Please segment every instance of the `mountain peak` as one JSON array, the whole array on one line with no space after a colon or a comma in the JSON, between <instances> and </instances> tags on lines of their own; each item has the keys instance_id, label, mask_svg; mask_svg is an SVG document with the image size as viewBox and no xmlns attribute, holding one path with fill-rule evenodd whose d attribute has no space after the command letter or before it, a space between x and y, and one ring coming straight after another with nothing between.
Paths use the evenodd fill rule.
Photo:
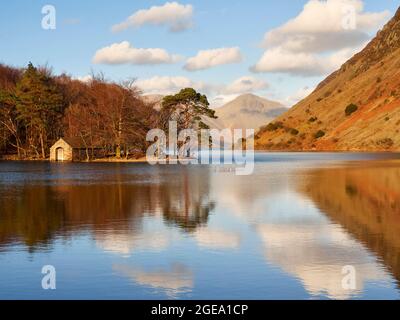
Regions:
<instances>
[{"instance_id":1,"label":"mountain peak","mask_svg":"<svg viewBox=\"0 0 400 320\"><path fill-rule=\"evenodd\" d=\"M241 95L236 98L236 99L249 98L253 98L257 99L262 97L256 95L252 93L245 93Z\"/></svg>"},{"instance_id":2,"label":"mountain peak","mask_svg":"<svg viewBox=\"0 0 400 320\"><path fill-rule=\"evenodd\" d=\"M254 103L258 102L265 105L267 104L271 106L276 107L283 106L278 102L272 101L260 96L256 95L252 93L246 93L237 97L231 101L224 106L220 108L234 104L241 103L243 107L247 104L251 106L250 107L254 105Z\"/></svg>"},{"instance_id":3,"label":"mountain peak","mask_svg":"<svg viewBox=\"0 0 400 320\"><path fill-rule=\"evenodd\" d=\"M278 102L268 100L251 93L246 93L229 102L216 110L216 114L225 127L241 129L253 129L257 130L266 122L270 121L288 110L283 105Z\"/></svg>"}]
</instances>

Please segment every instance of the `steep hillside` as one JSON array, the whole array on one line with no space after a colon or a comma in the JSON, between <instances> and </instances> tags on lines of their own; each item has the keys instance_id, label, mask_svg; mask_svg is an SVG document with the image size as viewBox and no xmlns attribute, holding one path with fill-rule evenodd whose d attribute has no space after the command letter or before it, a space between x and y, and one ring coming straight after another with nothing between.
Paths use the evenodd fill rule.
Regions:
<instances>
[{"instance_id":1,"label":"steep hillside","mask_svg":"<svg viewBox=\"0 0 400 320\"><path fill-rule=\"evenodd\" d=\"M252 94L244 94L216 110L216 114L220 123L222 123L226 128L239 129L252 129L258 130L261 126L287 111L285 107L279 103L268 100Z\"/></svg>"},{"instance_id":2,"label":"steep hillside","mask_svg":"<svg viewBox=\"0 0 400 320\"><path fill-rule=\"evenodd\" d=\"M365 48L348 61L338 70L322 81L313 93L293 107L289 111L262 128L256 136L256 149L283 150L400 150L400 8L396 14L389 22Z\"/></svg>"}]
</instances>

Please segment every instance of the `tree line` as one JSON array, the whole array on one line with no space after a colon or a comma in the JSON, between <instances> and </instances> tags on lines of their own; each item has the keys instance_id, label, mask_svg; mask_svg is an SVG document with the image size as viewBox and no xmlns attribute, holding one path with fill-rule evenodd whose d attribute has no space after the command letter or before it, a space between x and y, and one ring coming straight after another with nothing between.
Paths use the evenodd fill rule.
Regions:
<instances>
[{"instance_id":1,"label":"tree line","mask_svg":"<svg viewBox=\"0 0 400 320\"><path fill-rule=\"evenodd\" d=\"M215 118L214 111L210 109L207 97L190 88L184 89L176 95L166 96L163 100L160 108L155 108L154 104L145 102L133 80L119 83L107 81L102 74L92 76L91 80L87 82L76 80L65 74L54 76L49 67L35 67L31 62L24 70L0 64L0 154L17 157L21 159L44 159L48 157L50 146L61 137L76 137L87 150L94 147L103 149L105 156L126 157L130 156L135 157L145 154L147 148L146 135L149 130L155 128L166 129L169 120L178 120L180 128L196 127L203 128L208 126L202 122L203 117Z\"/></svg>"}]
</instances>

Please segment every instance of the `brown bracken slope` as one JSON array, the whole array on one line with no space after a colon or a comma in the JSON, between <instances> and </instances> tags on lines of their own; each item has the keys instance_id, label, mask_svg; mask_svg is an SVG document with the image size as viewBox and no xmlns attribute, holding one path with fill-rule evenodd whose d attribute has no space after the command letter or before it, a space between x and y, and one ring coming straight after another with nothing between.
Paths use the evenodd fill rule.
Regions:
<instances>
[{"instance_id":1,"label":"brown bracken slope","mask_svg":"<svg viewBox=\"0 0 400 320\"><path fill-rule=\"evenodd\" d=\"M400 8L397 13L367 46L343 65L343 66L320 83L313 93L271 123L261 128L256 137L256 148L270 150L318 150L322 151L335 150L351 151L386 150L400 150ZM354 106L348 110L354 112L346 114L345 110L350 105Z\"/></svg>"},{"instance_id":2,"label":"brown bracken slope","mask_svg":"<svg viewBox=\"0 0 400 320\"><path fill-rule=\"evenodd\" d=\"M299 187L300 191L311 199L330 219L344 228L358 240L365 245L382 259L400 284L400 170L397 162L376 162L370 168L367 164L344 168L328 168L312 170L305 184Z\"/></svg>"}]
</instances>

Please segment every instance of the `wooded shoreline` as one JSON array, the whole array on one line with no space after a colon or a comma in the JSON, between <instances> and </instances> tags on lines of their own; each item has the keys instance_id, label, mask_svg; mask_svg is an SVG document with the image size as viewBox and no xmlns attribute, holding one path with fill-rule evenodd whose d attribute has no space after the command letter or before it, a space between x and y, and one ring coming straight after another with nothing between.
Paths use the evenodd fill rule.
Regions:
<instances>
[{"instance_id":1,"label":"wooded shoreline","mask_svg":"<svg viewBox=\"0 0 400 320\"><path fill-rule=\"evenodd\" d=\"M210 108L207 97L192 88L184 88L177 94L164 97L159 108L156 103L146 101L132 79L118 83L107 80L103 74L92 75L90 81L84 82L75 79L65 74L55 76L49 67L36 67L30 62L26 68L15 68L0 64L0 156L15 155L17 159L47 159L51 147L61 138L74 141L71 147L78 150L85 150L81 160L103 159L113 155L119 162L126 155L136 159L144 156L151 142L147 141L146 136L150 130L157 128L165 131L170 121L176 121L178 131L184 129L210 129L203 121L204 118L215 118L215 110ZM93 155L95 149L99 154Z\"/></svg>"},{"instance_id":2,"label":"wooded shoreline","mask_svg":"<svg viewBox=\"0 0 400 320\"><path fill-rule=\"evenodd\" d=\"M305 154L309 153L314 154L330 154L328 153L337 154L343 153L354 154L365 154L369 153L384 154L400 154L400 150L391 150L387 151L383 150L350 150L352 151L344 150L340 151L336 150L329 151L329 150L320 151L316 150L310 151L280 150L254 150L255 154L268 153L272 154L276 153L287 154L292 154L296 153ZM148 161L146 157L142 157L138 158L119 158L121 159L113 158L101 158L95 159L85 160L63 161L66 163L72 162L75 163L147 163ZM7 155L0 156L0 161L7 162L7 161L11 162L15 161L24 162L51 162L50 158L43 159L35 158L19 158L14 155L7 156ZM186 158L184 159L176 159L179 160L189 160ZM158 161L162 161L160 158Z\"/></svg>"}]
</instances>

